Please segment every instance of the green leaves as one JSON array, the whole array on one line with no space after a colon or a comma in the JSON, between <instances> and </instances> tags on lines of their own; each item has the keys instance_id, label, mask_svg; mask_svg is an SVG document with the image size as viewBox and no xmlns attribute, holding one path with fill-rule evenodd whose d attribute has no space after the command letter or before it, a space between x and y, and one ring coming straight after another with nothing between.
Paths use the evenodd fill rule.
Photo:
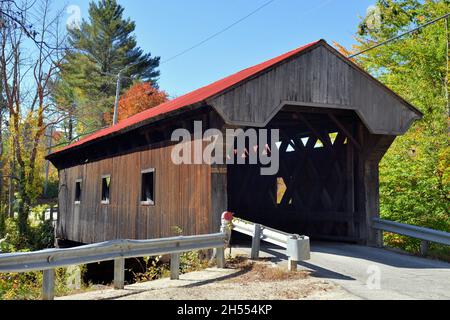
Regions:
<instances>
[{"instance_id":1,"label":"green leaves","mask_svg":"<svg viewBox=\"0 0 450 320\"><path fill-rule=\"evenodd\" d=\"M380 164L380 207L383 218L450 232L450 148L448 132L448 116L446 88L448 78L447 69L447 35L444 19L419 31L389 44L370 51L359 57L357 62L396 92L424 112L424 118L415 124L405 136L398 137ZM450 1L378 0L376 5L382 17L382 27L376 30L364 28L365 19L361 22L360 33L357 39L360 44L353 49L357 51L401 33L450 12ZM389 244L412 250L418 250L418 242L389 234L386 239Z\"/></svg>"}]
</instances>

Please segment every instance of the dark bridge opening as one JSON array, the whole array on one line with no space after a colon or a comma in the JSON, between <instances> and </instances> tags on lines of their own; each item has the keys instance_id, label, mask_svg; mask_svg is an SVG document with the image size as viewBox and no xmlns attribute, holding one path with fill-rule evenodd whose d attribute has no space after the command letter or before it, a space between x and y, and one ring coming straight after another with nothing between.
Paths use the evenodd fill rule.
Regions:
<instances>
[{"instance_id":1,"label":"dark bridge opening","mask_svg":"<svg viewBox=\"0 0 450 320\"><path fill-rule=\"evenodd\" d=\"M308 235L314 240L327 240L356 241L360 239L358 207L359 200L358 189L358 162L361 146L358 140L358 132L362 127L362 123L353 111L291 107L286 107L267 125L267 129L279 129L280 140L277 146L279 150L279 172L272 176L261 176L260 165L229 165L227 170L228 190L228 206L238 217L273 227L288 232ZM253 150L252 146L246 146L250 153Z\"/></svg>"}]
</instances>

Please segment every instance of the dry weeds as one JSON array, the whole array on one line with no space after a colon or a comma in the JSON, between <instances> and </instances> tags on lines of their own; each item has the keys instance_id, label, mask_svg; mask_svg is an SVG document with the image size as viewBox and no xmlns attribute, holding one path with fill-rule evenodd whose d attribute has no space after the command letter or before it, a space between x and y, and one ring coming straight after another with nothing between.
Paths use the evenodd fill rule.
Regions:
<instances>
[{"instance_id":1,"label":"dry weeds","mask_svg":"<svg viewBox=\"0 0 450 320\"><path fill-rule=\"evenodd\" d=\"M283 281L304 279L309 278L310 272L304 271L289 272L288 270L281 268L272 263L267 259L261 259L257 262L248 260L245 256L237 256L227 261L227 267L233 269L239 269L242 273L239 277L228 280L230 282L266 282Z\"/></svg>"}]
</instances>

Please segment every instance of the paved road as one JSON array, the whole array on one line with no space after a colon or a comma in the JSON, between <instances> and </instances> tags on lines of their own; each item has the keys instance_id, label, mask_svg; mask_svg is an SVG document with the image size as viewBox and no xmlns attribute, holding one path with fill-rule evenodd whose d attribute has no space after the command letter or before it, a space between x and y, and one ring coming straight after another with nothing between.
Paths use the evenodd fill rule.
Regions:
<instances>
[{"instance_id":1,"label":"paved road","mask_svg":"<svg viewBox=\"0 0 450 320\"><path fill-rule=\"evenodd\" d=\"M298 267L313 271L313 276L327 279L339 284L356 298L367 299L450 299L450 264L442 262L397 253L383 249L373 248L347 244L327 243L311 243L311 260L300 263ZM287 264L283 254L284 250L269 246L262 246L262 252L261 257L273 257L277 263ZM249 248L244 247L237 249L233 249L235 253L241 251L249 253Z\"/></svg>"}]
</instances>

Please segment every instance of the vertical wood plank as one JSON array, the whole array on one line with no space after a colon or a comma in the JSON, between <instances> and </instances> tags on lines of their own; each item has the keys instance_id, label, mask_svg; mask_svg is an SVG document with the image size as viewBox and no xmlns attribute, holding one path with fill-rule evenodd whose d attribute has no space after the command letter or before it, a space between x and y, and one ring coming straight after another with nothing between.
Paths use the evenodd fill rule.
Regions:
<instances>
[{"instance_id":1,"label":"vertical wood plank","mask_svg":"<svg viewBox=\"0 0 450 320\"><path fill-rule=\"evenodd\" d=\"M355 237L355 225L354 221L355 215L355 189L354 182L355 184L354 169L354 148L353 144L348 141L346 148L347 153L346 156L346 184L347 188L346 197L346 211L348 214L348 235L351 237ZM353 135L353 129L349 132Z\"/></svg>"}]
</instances>

